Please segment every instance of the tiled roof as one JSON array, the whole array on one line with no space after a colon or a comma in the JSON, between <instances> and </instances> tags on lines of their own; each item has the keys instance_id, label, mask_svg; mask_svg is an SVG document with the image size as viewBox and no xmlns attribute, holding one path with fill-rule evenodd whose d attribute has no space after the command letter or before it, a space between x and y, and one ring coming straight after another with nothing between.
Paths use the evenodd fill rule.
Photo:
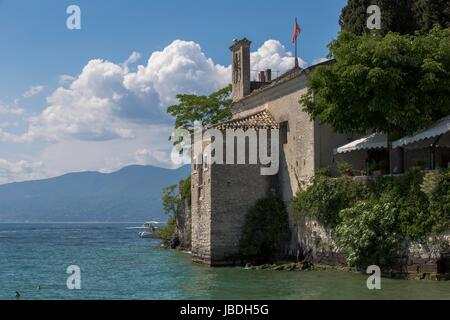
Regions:
<instances>
[{"instance_id":1,"label":"tiled roof","mask_svg":"<svg viewBox=\"0 0 450 320\"><path fill-rule=\"evenodd\" d=\"M243 117L237 118L224 122L218 124L214 126L216 128L220 130L231 129L242 129L246 130L250 128L261 129L276 129L279 127L277 123L272 116L269 111L265 110Z\"/></svg>"}]
</instances>

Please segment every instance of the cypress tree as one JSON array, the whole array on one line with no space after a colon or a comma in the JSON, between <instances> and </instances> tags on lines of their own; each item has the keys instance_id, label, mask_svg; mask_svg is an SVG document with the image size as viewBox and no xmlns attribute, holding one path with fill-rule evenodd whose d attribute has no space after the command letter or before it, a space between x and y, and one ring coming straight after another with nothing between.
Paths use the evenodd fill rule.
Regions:
<instances>
[{"instance_id":1,"label":"cypress tree","mask_svg":"<svg viewBox=\"0 0 450 320\"><path fill-rule=\"evenodd\" d=\"M381 10L381 30L377 33L384 35L390 31L402 34L413 34L417 31L425 33L432 29L436 23L443 27L450 27L450 0L349 0L346 7L343 8L339 21L342 28L355 34L359 35L371 31L366 27L368 17L367 8L371 5L378 5Z\"/></svg>"}]
</instances>

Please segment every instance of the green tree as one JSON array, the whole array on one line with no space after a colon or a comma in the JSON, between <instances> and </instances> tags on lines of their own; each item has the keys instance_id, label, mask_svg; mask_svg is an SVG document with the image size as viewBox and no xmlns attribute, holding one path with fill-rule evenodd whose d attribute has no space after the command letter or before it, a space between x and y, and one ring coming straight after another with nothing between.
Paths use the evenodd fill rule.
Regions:
<instances>
[{"instance_id":1,"label":"green tree","mask_svg":"<svg viewBox=\"0 0 450 320\"><path fill-rule=\"evenodd\" d=\"M231 93L232 87L230 85L208 96L201 96L190 94L180 94L176 96L180 104L169 106L167 112L175 118L175 128L182 128L191 131L195 121L199 122L204 126L215 124L225 120L231 117L231 102L232 104Z\"/></svg>"},{"instance_id":2,"label":"green tree","mask_svg":"<svg viewBox=\"0 0 450 320\"><path fill-rule=\"evenodd\" d=\"M415 0L413 10L415 16L417 28L420 32L425 32L433 28L434 24L438 24L444 27L450 27L450 1L446 0Z\"/></svg>"},{"instance_id":3,"label":"green tree","mask_svg":"<svg viewBox=\"0 0 450 320\"><path fill-rule=\"evenodd\" d=\"M370 32L366 25L368 17L367 8L371 5L379 5L381 12L381 30L375 33L385 35L390 31L402 34L413 34L417 31L425 33L432 29L436 23L443 27L450 27L450 2L447 0L349 0L347 4L343 9L340 18L340 24L342 29L359 35Z\"/></svg>"},{"instance_id":4,"label":"green tree","mask_svg":"<svg viewBox=\"0 0 450 320\"><path fill-rule=\"evenodd\" d=\"M163 207L163 211L168 215L168 220L166 226L158 230L157 234L163 241L167 246L173 240L177 225L177 217L182 211L183 202L186 200L189 207L191 203L191 179L190 175L187 179L181 180L179 186L173 185L163 188L163 191L161 199Z\"/></svg>"},{"instance_id":5,"label":"green tree","mask_svg":"<svg viewBox=\"0 0 450 320\"><path fill-rule=\"evenodd\" d=\"M384 267L392 267L398 260L398 254L403 238L399 231L397 218L398 214L397 208L390 203L385 203L362 201L350 208L340 211L341 222L336 228L334 232L338 244L345 255L349 264L353 266L364 268L370 265L378 265Z\"/></svg>"},{"instance_id":6,"label":"green tree","mask_svg":"<svg viewBox=\"0 0 450 320\"><path fill-rule=\"evenodd\" d=\"M430 124L434 121L450 114L450 29L443 29L436 27L426 35L406 36L390 33L384 37L365 34L360 36L344 31L339 34L338 39L329 44L330 56L335 58L335 64L317 67L308 77L308 93L299 101L312 118L317 118L323 123L331 124L337 132L366 132L370 130L387 132L394 138L411 133Z\"/></svg>"},{"instance_id":7,"label":"green tree","mask_svg":"<svg viewBox=\"0 0 450 320\"><path fill-rule=\"evenodd\" d=\"M167 187L163 188L163 194L161 199L162 201L163 206L163 210L167 215L172 216L176 216L179 210L180 204L180 196L177 192L177 185L172 185Z\"/></svg>"},{"instance_id":8,"label":"green tree","mask_svg":"<svg viewBox=\"0 0 450 320\"><path fill-rule=\"evenodd\" d=\"M376 33L384 35L391 31L406 34L413 33L416 29L416 24L415 17L413 13L413 0L349 0L347 6L343 8L340 18L341 29L360 35L371 31L367 27L367 20L369 16L367 13L367 8L371 5L379 5L381 12L381 30Z\"/></svg>"},{"instance_id":9,"label":"green tree","mask_svg":"<svg viewBox=\"0 0 450 320\"><path fill-rule=\"evenodd\" d=\"M171 242L175 233L176 229L176 218L179 212L181 203L181 198L177 191L177 185L173 185L163 188L162 199L163 211L169 216L166 225L156 231L157 236L161 239L164 245L168 246Z\"/></svg>"},{"instance_id":10,"label":"green tree","mask_svg":"<svg viewBox=\"0 0 450 320\"><path fill-rule=\"evenodd\" d=\"M342 10L339 22L342 29L357 34L361 34L368 31L366 23L368 18L367 13L367 9L371 2L370 0L349 0L346 6Z\"/></svg>"}]
</instances>

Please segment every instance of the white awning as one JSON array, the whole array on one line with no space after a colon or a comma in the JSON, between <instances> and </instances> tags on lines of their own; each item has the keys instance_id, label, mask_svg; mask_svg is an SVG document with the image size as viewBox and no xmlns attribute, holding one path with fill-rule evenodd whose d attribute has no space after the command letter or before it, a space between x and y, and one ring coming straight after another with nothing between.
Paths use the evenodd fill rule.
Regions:
<instances>
[{"instance_id":1,"label":"white awning","mask_svg":"<svg viewBox=\"0 0 450 320\"><path fill-rule=\"evenodd\" d=\"M388 146L387 139L387 135L382 133L373 133L373 134L349 143L349 144L342 146L334 150L335 154L347 153L348 152L360 150L381 149L386 149Z\"/></svg>"},{"instance_id":2,"label":"white awning","mask_svg":"<svg viewBox=\"0 0 450 320\"><path fill-rule=\"evenodd\" d=\"M395 148L401 147L421 141L437 137L444 134L450 132L450 116L448 116L436 122L435 124L428 128L420 131L411 136L405 137L393 142L392 147Z\"/></svg>"}]
</instances>

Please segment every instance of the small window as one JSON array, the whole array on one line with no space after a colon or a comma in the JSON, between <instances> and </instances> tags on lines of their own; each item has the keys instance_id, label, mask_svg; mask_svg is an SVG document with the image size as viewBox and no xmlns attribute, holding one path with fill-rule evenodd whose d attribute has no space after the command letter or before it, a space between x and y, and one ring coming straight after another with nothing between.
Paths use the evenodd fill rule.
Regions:
<instances>
[{"instance_id":1,"label":"small window","mask_svg":"<svg viewBox=\"0 0 450 320\"><path fill-rule=\"evenodd\" d=\"M280 143L284 145L288 143L288 139L289 125L287 121L285 122L280 123Z\"/></svg>"},{"instance_id":2,"label":"small window","mask_svg":"<svg viewBox=\"0 0 450 320\"><path fill-rule=\"evenodd\" d=\"M196 162L196 157L193 157L192 162L193 160L193 169L194 173L196 173L198 169L198 164Z\"/></svg>"},{"instance_id":3,"label":"small window","mask_svg":"<svg viewBox=\"0 0 450 320\"><path fill-rule=\"evenodd\" d=\"M206 172L208 169L208 156L206 155L204 155L203 162L203 167Z\"/></svg>"},{"instance_id":4,"label":"small window","mask_svg":"<svg viewBox=\"0 0 450 320\"><path fill-rule=\"evenodd\" d=\"M198 185L201 186L203 185L203 171L201 165L198 170Z\"/></svg>"}]
</instances>

